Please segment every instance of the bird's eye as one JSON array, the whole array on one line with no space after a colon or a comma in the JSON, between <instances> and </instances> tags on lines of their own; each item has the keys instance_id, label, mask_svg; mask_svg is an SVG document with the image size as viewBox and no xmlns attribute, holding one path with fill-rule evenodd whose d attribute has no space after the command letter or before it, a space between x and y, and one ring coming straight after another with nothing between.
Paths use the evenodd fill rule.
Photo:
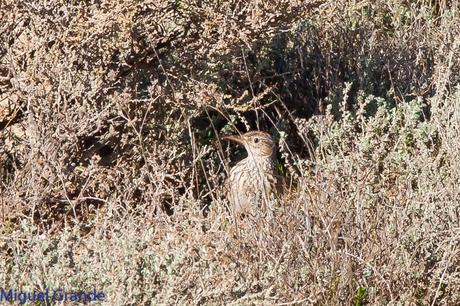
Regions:
<instances>
[{"instance_id":1,"label":"bird's eye","mask_svg":"<svg viewBox=\"0 0 460 306\"><path fill-rule=\"evenodd\" d=\"M254 143L258 143L259 142L259 138L255 138L254 141Z\"/></svg>"}]
</instances>

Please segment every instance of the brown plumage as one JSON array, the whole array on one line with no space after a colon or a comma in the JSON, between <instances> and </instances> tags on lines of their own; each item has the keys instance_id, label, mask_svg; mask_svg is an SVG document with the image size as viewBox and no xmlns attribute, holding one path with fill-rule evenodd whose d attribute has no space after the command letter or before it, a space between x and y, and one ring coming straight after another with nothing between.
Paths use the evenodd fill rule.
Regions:
<instances>
[{"instance_id":1,"label":"brown plumage","mask_svg":"<svg viewBox=\"0 0 460 306\"><path fill-rule=\"evenodd\" d=\"M227 183L228 192L227 196L233 211L236 215L255 212L255 209L267 209L271 199L276 191L276 185L275 164L276 154L275 145L270 134L258 131L253 131L238 135L226 136L223 139L235 142L241 145L246 149L248 156L236 164L230 171Z\"/></svg>"}]
</instances>

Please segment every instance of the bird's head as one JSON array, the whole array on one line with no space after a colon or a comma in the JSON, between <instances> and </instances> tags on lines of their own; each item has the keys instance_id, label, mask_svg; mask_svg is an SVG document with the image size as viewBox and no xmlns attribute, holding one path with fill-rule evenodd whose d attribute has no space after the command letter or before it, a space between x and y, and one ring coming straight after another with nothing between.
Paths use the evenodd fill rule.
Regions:
<instances>
[{"instance_id":1,"label":"bird's head","mask_svg":"<svg viewBox=\"0 0 460 306\"><path fill-rule=\"evenodd\" d=\"M249 156L256 158L268 158L273 157L275 151L275 147L274 142L270 134L265 132L257 131L251 131L246 133L242 134L227 136L223 137L224 140L232 141L244 146Z\"/></svg>"}]
</instances>

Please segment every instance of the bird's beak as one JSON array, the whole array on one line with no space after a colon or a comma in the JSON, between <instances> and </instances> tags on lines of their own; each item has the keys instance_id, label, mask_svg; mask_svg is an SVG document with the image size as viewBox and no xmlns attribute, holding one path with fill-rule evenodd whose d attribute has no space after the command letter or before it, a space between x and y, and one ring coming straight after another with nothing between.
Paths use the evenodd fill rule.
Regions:
<instances>
[{"instance_id":1,"label":"bird's beak","mask_svg":"<svg viewBox=\"0 0 460 306\"><path fill-rule=\"evenodd\" d=\"M231 141L237 143L241 145L244 145L244 138L242 136L238 135L231 135L229 136L224 136L223 139L229 141Z\"/></svg>"}]
</instances>

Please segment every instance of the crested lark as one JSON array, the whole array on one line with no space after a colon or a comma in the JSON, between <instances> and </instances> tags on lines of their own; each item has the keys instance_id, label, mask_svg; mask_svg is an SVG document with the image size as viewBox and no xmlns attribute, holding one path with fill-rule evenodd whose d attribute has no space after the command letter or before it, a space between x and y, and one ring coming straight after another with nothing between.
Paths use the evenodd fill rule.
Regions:
<instances>
[{"instance_id":1,"label":"crested lark","mask_svg":"<svg viewBox=\"0 0 460 306\"><path fill-rule=\"evenodd\" d=\"M274 142L268 133L257 131L253 131L238 135L226 136L223 139L235 142L241 145L246 149L248 156L244 159L238 162L230 171L229 177L227 182L228 192L227 196L230 202L233 212L237 215L253 211L256 207L268 208L272 194L276 192L275 157L276 154Z\"/></svg>"}]
</instances>

